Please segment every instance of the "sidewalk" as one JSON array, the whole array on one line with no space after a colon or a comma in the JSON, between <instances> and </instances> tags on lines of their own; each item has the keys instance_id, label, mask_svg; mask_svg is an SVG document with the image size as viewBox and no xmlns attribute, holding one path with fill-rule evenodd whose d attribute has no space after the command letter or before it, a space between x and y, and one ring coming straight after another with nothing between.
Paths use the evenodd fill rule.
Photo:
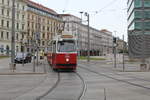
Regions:
<instances>
[{"instance_id":1,"label":"sidewalk","mask_svg":"<svg viewBox=\"0 0 150 100\"><path fill-rule=\"evenodd\" d=\"M8 63L10 59L0 59L0 100L35 100L35 98L42 95L48 91L53 85L57 80L57 73L51 72L52 73L48 73L49 69L49 67L48 63L43 61L41 63L43 64L38 64L40 65L35 67L36 71L37 72L33 73L33 63L29 63L24 65L24 66L21 64L17 64L15 72L12 72L9 67L9 63ZM47 73L44 72L48 71L47 72Z\"/></svg>"},{"instance_id":2,"label":"sidewalk","mask_svg":"<svg viewBox=\"0 0 150 100\"><path fill-rule=\"evenodd\" d=\"M23 74L27 73L32 74L33 73L34 74L38 73L36 74L41 73L41 74L44 73L42 74L46 73L46 70L45 69L47 64L46 60L43 60L39 61L38 67L36 62L35 67L35 72L33 72L33 67L34 65L32 61L32 63L20 64L16 64L16 71L15 69L13 73L13 71L10 67L10 58L5 58L7 59L0 59L0 75L5 74L9 74L7 75L11 74L15 74L18 73L22 74L25 73Z\"/></svg>"},{"instance_id":3,"label":"sidewalk","mask_svg":"<svg viewBox=\"0 0 150 100\"><path fill-rule=\"evenodd\" d=\"M91 64L91 70L92 68L92 67L98 71L106 74L106 73L110 74L108 73L112 73L124 75L131 77L137 78L142 80L146 80L150 82L150 76L149 78L150 74L150 71L141 71L140 68L140 64L139 62L133 63L126 63L125 65L125 69L123 73L123 65L121 64L117 64L116 68L115 69L113 63L109 63L108 65L107 61L90 61L88 64L87 61L80 60L79 63L80 64L86 64L90 66Z\"/></svg>"}]
</instances>

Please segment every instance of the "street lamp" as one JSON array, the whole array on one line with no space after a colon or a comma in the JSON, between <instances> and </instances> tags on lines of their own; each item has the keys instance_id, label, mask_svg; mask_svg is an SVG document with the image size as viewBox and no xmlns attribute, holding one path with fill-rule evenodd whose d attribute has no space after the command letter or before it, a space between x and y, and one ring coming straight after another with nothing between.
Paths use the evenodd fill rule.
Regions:
<instances>
[{"instance_id":1,"label":"street lamp","mask_svg":"<svg viewBox=\"0 0 150 100\"><path fill-rule=\"evenodd\" d=\"M78 12L81 14L81 25L82 23L82 14L85 12L80 11L82 12Z\"/></svg>"},{"instance_id":2,"label":"street lamp","mask_svg":"<svg viewBox=\"0 0 150 100\"><path fill-rule=\"evenodd\" d=\"M87 55L87 61L90 62L90 36L89 23L89 15L86 11L85 13L85 16L87 16L88 25L87 29L88 27L88 42Z\"/></svg>"}]
</instances>

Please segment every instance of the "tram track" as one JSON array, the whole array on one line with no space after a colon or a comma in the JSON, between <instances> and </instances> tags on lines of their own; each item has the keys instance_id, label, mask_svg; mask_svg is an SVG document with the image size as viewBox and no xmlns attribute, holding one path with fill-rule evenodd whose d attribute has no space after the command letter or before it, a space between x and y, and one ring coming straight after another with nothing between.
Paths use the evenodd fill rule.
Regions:
<instances>
[{"instance_id":1,"label":"tram track","mask_svg":"<svg viewBox=\"0 0 150 100\"><path fill-rule=\"evenodd\" d=\"M45 96L49 94L57 87L60 82L60 73L56 74L58 75L58 78L56 82L47 92L40 96L36 98L36 100L40 100L45 97Z\"/></svg>"},{"instance_id":2,"label":"tram track","mask_svg":"<svg viewBox=\"0 0 150 100\"><path fill-rule=\"evenodd\" d=\"M100 76L103 76L107 78L115 80L121 82L134 86L139 87L145 89L150 90L150 87L148 87L138 84L131 82L121 79L116 78L109 75L108 75L101 73L98 72L90 69L82 66L80 65L81 66L77 66L80 68L88 71L96 74ZM119 73L119 75L120 75L120 74Z\"/></svg>"},{"instance_id":3,"label":"tram track","mask_svg":"<svg viewBox=\"0 0 150 100\"><path fill-rule=\"evenodd\" d=\"M53 92L57 87L58 89L60 85L61 87L61 83L63 80L61 78L61 72L58 72L58 78L56 82L47 92L40 96L35 99L38 100L44 100L44 96L45 97L51 94L51 92ZM78 95L77 100L83 100L83 98L87 89L87 87L83 77L78 73L76 72L73 73L77 76L78 76L78 77L82 83L81 88L81 90L79 96ZM64 89L65 91L65 88ZM57 92L57 91L56 90L56 92Z\"/></svg>"},{"instance_id":4,"label":"tram track","mask_svg":"<svg viewBox=\"0 0 150 100\"><path fill-rule=\"evenodd\" d=\"M82 80L82 85L83 83L82 87L83 85L82 90L79 97L78 96L78 100L83 100L83 98L87 89L87 86L84 80L84 79L79 73L75 72L80 79Z\"/></svg>"}]
</instances>

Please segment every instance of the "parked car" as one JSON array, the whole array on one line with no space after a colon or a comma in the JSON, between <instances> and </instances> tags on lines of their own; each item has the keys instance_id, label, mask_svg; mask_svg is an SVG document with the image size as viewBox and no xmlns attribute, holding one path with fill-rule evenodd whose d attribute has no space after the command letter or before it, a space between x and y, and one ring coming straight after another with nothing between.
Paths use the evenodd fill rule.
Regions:
<instances>
[{"instance_id":1,"label":"parked car","mask_svg":"<svg viewBox=\"0 0 150 100\"><path fill-rule=\"evenodd\" d=\"M32 59L32 54L28 53L17 53L15 59L15 63L31 63Z\"/></svg>"}]
</instances>

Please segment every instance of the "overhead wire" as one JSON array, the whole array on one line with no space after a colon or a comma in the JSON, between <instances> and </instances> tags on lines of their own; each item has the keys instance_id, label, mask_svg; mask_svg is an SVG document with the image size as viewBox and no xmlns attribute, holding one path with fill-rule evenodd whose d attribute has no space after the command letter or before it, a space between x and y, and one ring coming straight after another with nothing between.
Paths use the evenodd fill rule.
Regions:
<instances>
[{"instance_id":1,"label":"overhead wire","mask_svg":"<svg viewBox=\"0 0 150 100\"><path fill-rule=\"evenodd\" d=\"M67 11L68 3L69 5L69 0L66 0L64 6L63 13Z\"/></svg>"},{"instance_id":2,"label":"overhead wire","mask_svg":"<svg viewBox=\"0 0 150 100\"><path fill-rule=\"evenodd\" d=\"M104 9L109 7L116 3L118 0L113 0L107 4L100 9L96 11L87 11L90 13L94 13L94 15L99 13L103 11ZM79 12L81 11L75 10L67 10L67 7L69 3L69 0L66 0L64 8L62 11L63 11L63 13L67 11L75 12ZM124 8L122 9L110 9L107 11L115 11L122 10L126 10L128 8Z\"/></svg>"},{"instance_id":3,"label":"overhead wire","mask_svg":"<svg viewBox=\"0 0 150 100\"><path fill-rule=\"evenodd\" d=\"M97 11L95 11L95 13L99 13L100 12L106 8L111 6L112 5L117 1L119 0L113 0L107 4L103 7Z\"/></svg>"}]
</instances>

